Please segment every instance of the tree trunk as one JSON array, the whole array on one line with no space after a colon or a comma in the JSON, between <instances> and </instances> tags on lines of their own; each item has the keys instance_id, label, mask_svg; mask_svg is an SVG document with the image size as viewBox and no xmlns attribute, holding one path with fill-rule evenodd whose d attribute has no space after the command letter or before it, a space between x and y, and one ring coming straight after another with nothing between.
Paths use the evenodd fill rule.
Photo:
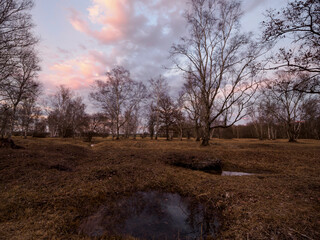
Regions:
<instances>
[{"instance_id":1,"label":"tree trunk","mask_svg":"<svg viewBox=\"0 0 320 240\"><path fill-rule=\"evenodd\" d=\"M301 126L299 122L297 126L296 123L289 123L288 126L287 130L287 134L289 139L289 142L297 142L297 139L299 135L300 131L300 128Z\"/></svg>"},{"instance_id":2,"label":"tree trunk","mask_svg":"<svg viewBox=\"0 0 320 240\"><path fill-rule=\"evenodd\" d=\"M8 135L8 139L11 139L12 137L12 136L14 129L16 114L16 105L15 107L14 105L12 114L11 119L11 124Z\"/></svg>"},{"instance_id":3,"label":"tree trunk","mask_svg":"<svg viewBox=\"0 0 320 240\"><path fill-rule=\"evenodd\" d=\"M288 126L287 133L287 135L290 143L291 142L296 142L295 134L294 132L293 125L292 127L290 123Z\"/></svg>"},{"instance_id":4,"label":"tree trunk","mask_svg":"<svg viewBox=\"0 0 320 240\"><path fill-rule=\"evenodd\" d=\"M183 134L183 130L181 128L180 130L180 135L179 138L181 142L182 140Z\"/></svg>"},{"instance_id":5,"label":"tree trunk","mask_svg":"<svg viewBox=\"0 0 320 240\"><path fill-rule=\"evenodd\" d=\"M210 137L211 127L210 129L210 124L207 123L206 127L205 127L202 140L201 145L203 146L207 146L209 145Z\"/></svg>"},{"instance_id":6,"label":"tree trunk","mask_svg":"<svg viewBox=\"0 0 320 240\"><path fill-rule=\"evenodd\" d=\"M196 121L195 127L195 131L196 141L200 141L200 136L199 129L200 129Z\"/></svg>"},{"instance_id":7,"label":"tree trunk","mask_svg":"<svg viewBox=\"0 0 320 240\"><path fill-rule=\"evenodd\" d=\"M204 135L202 139L201 145L204 146L208 146L209 144L209 137Z\"/></svg>"},{"instance_id":8,"label":"tree trunk","mask_svg":"<svg viewBox=\"0 0 320 240\"><path fill-rule=\"evenodd\" d=\"M28 127L25 127L24 135L24 139L27 139Z\"/></svg>"},{"instance_id":9,"label":"tree trunk","mask_svg":"<svg viewBox=\"0 0 320 240\"><path fill-rule=\"evenodd\" d=\"M120 136L119 131L119 127L117 127L116 140L119 140L119 134Z\"/></svg>"}]
</instances>

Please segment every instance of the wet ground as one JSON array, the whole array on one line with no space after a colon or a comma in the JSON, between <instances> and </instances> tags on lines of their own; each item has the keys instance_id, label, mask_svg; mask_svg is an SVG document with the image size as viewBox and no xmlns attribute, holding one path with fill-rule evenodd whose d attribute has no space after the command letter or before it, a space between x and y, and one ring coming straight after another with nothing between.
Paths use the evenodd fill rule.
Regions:
<instances>
[{"instance_id":1,"label":"wet ground","mask_svg":"<svg viewBox=\"0 0 320 240\"><path fill-rule=\"evenodd\" d=\"M216 214L212 208L198 203L193 199L181 196L175 193L164 193L153 191L148 192L138 192L129 197L120 200L112 205L106 206L101 206L95 214L85 219L80 227L80 233L94 237L101 236L106 233L118 235L128 235L142 239L197 239L201 238L214 237L219 226L219 222Z\"/></svg>"}]
</instances>

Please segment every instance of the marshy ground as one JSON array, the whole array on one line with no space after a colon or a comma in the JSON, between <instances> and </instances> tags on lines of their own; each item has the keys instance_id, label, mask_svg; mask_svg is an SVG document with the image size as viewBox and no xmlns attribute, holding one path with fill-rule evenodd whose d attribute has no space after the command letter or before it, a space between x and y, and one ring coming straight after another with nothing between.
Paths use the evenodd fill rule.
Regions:
<instances>
[{"instance_id":1,"label":"marshy ground","mask_svg":"<svg viewBox=\"0 0 320 240\"><path fill-rule=\"evenodd\" d=\"M301 140L297 143L289 143L285 140L265 141L244 139L222 140L214 139L209 147L201 147L198 143L191 140L178 141L152 140L143 139L114 141L100 138L95 139L93 145L77 139L27 139L15 138L15 143L26 148L22 149L0 148L0 239L91 239L81 226L103 206L109 206L121 199L130 197L137 193L159 192L177 194L181 197L190 198L209 208L219 219L219 231L216 239L320 239L320 141L310 140ZM167 160L177 155L210 156L214 159L221 159L224 171L255 173L254 175L240 176L223 176L206 172L169 164ZM104 232L99 239L134 239L129 236L119 236L115 233Z\"/></svg>"}]
</instances>

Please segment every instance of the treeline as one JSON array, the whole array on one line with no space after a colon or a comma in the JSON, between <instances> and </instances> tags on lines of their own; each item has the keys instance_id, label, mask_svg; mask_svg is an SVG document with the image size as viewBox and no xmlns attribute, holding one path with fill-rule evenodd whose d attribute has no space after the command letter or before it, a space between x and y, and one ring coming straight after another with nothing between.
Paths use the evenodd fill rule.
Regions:
<instances>
[{"instance_id":1,"label":"treeline","mask_svg":"<svg viewBox=\"0 0 320 240\"><path fill-rule=\"evenodd\" d=\"M106 73L105 79L94 81L89 98L95 109L96 114L87 114L84 100L66 86L59 86L55 94L47 98L46 104L39 104L38 98L41 92L41 86L38 80L39 62L35 49L37 41L31 30L33 26L29 12L33 4L31 0L0 0L1 15L0 22L1 45L0 74L0 124L1 137L10 137L13 133L43 137L83 137L89 142L93 136L110 136L114 139L140 136L155 139L163 136L168 140L174 138L194 138L203 145L208 145L211 138L255 137L261 139L288 138L292 143L300 137L319 139L320 111L320 18L319 14L320 4L317 0L293 1L280 11L268 11L263 26L262 37L257 41L251 34L243 32L239 23L242 15L240 3L236 1L202 0L190 0L190 8L186 13L188 35L172 46L170 54L174 67L180 71L185 83L178 94L171 95L167 80L161 76L142 82L131 78L129 70L121 66L115 67ZM269 55L268 54L284 36L292 40L293 47L289 46ZM247 125L238 125L244 121Z\"/></svg>"},{"instance_id":2,"label":"treeline","mask_svg":"<svg viewBox=\"0 0 320 240\"><path fill-rule=\"evenodd\" d=\"M87 114L85 105L82 98L75 95L73 91L64 86L60 86L57 91L49 100L44 112L42 107L22 104L17 108L15 127L14 131L16 135L40 137L82 137L89 141L95 136L106 137L110 136L114 139L124 138L149 137L153 140L163 136L168 140L175 138L195 138L198 142L203 136L203 127L199 116L190 111L191 104L188 83L184 85L183 91L175 98L171 97L168 92L168 82L161 76L156 79L151 79L146 87L143 83L132 80L128 71L122 67L117 67L108 73L106 81L96 81L89 97L100 112L93 114ZM260 88L258 96L246 111L246 124L216 128L211 131L210 138L249 138L270 139L287 138L291 141L302 138L320 139L320 103L318 95L312 95L302 92L292 91L291 87L285 91L281 88L282 80L277 86L273 80L272 88L268 85ZM7 124L10 118L10 111L1 121L3 127ZM216 125L224 125L217 121ZM5 132L5 128L0 129Z\"/></svg>"}]
</instances>

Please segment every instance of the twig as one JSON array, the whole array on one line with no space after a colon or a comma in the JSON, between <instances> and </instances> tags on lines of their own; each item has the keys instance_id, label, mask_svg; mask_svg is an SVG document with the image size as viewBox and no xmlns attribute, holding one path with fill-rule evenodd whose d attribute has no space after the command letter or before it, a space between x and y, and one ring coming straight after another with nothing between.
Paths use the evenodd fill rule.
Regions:
<instances>
[{"instance_id":1,"label":"twig","mask_svg":"<svg viewBox=\"0 0 320 240\"><path fill-rule=\"evenodd\" d=\"M315 240L311 238L306 235L299 232L291 228L288 229L296 233L297 233L302 236L308 239L313 240Z\"/></svg>"}]
</instances>

